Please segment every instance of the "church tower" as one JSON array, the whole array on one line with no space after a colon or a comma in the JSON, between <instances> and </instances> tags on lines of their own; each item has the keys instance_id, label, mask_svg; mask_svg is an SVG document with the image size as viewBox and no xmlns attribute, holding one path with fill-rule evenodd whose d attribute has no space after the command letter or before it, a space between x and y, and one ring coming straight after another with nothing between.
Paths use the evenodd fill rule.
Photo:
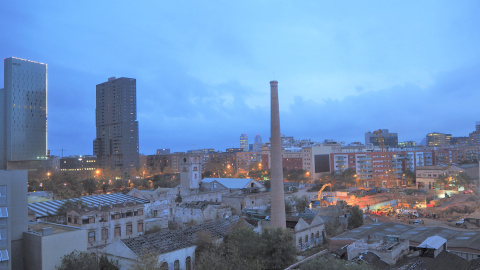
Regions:
<instances>
[{"instance_id":1,"label":"church tower","mask_svg":"<svg viewBox=\"0 0 480 270\"><path fill-rule=\"evenodd\" d=\"M201 167L200 156L186 156L180 159L180 184L186 188L191 189L198 189L201 178Z\"/></svg>"}]
</instances>

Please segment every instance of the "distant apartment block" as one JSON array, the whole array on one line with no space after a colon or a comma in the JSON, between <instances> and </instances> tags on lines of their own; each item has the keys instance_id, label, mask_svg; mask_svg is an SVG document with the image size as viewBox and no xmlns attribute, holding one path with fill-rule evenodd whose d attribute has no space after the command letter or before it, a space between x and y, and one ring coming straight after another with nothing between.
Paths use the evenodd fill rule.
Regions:
<instances>
[{"instance_id":1,"label":"distant apartment block","mask_svg":"<svg viewBox=\"0 0 480 270\"><path fill-rule=\"evenodd\" d=\"M436 132L431 133L427 134L426 138L427 146L443 146L450 145L452 136L451 134L447 134Z\"/></svg>"},{"instance_id":2,"label":"distant apartment block","mask_svg":"<svg viewBox=\"0 0 480 270\"><path fill-rule=\"evenodd\" d=\"M166 148L162 149L157 149L156 154L159 155L163 155L170 154L170 149L165 149Z\"/></svg>"},{"instance_id":3,"label":"distant apartment block","mask_svg":"<svg viewBox=\"0 0 480 270\"><path fill-rule=\"evenodd\" d=\"M100 168L119 168L125 170L131 168L139 167L138 123L137 119L136 100L136 80L131 78L119 78L111 77L107 82L96 85L96 132L97 136L94 142L94 153L97 157L97 161Z\"/></svg>"},{"instance_id":4,"label":"distant apartment block","mask_svg":"<svg viewBox=\"0 0 480 270\"><path fill-rule=\"evenodd\" d=\"M81 156L65 157L60 159L60 170L63 171L92 171L97 169L97 159L95 156L91 156L85 155L87 156Z\"/></svg>"},{"instance_id":5,"label":"distant apartment block","mask_svg":"<svg viewBox=\"0 0 480 270\"><path fill-rule=\"evenodd\" d=\"M388 129L381 129L380 137L384 139L383 140L384 146L392 148L397 147L398 143L398 133L390 133ZM379 139L379 138L376 133L370 132L366 132L365 135L365 145L367 145L371 144L375 146L380 146Z\"/></svg>"},{"instance_id":6,"label":"distant apartment block","mask_svg":"<svg viewBox=\"0 0 480 270\"><path fill-rule=\"evenodd\" d=\"M47 65L42 63L12 57L4 60L4 88L0 90L0 102L3 108L0 112L0 154L0 168L11 170L20 170L24 169L31 170L43 167L41 162L47 159L47 95L48 91L47 80Z\"/></svg>"}]
</instances>

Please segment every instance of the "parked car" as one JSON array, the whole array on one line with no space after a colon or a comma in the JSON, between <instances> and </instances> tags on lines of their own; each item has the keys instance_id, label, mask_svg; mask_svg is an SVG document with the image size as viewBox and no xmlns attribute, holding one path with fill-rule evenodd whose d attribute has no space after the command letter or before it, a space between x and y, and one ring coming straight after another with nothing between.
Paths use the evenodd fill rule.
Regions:
<instances>
[{"instance_id":1,"label":"parked car","mask_svg":"<svg viewBox=\"0 0 480 270\"><path fill-rule=\"evenodd\" d=\"M462 219L456 222L457 227L458 226L460 226L464 225L464 218L462 218Z\"/></svg>"}]
</instances>

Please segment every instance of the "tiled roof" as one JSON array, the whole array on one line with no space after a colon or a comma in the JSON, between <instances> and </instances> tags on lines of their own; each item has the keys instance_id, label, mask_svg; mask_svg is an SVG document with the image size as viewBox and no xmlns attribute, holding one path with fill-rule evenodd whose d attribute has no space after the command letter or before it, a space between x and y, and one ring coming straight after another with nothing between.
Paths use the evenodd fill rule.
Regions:
<instances>
[{"instance_id":1,"label":"tiled roof","mask_svg":"<svg viewBox=\"0 0 480 270\"><path fill-rule=\"evenodd\" d=\"M239 216L234 216L227 219L219 220L192 226L182 230L168 231L164 231L121 240L124 244L138 256L140 256L153 251L162 254L189 247L195 245L196 237L196 233L201 231L206 232L210 232L215 239L226 235L230 229L231 226L239 220Z\"/></svg>"},{"instance_id":2,"label":"tiled roof","mask_svg":"<svg viewBox=\"0 0 480 270\"><path fill-rule=\"evenodd\" d=\"M137 204L144 204L149 203L149 200L141 199L119 193L113 193L111 194L94 195L88 196L83 196L83 197L65 200L55 200L42 202L32 203L28 204L28 209L36 214L37 217L43 217L57 214L58 209L64 205L68 201L76 202L81 201L88 206L97 207L100 205L104 205L117 204L127 202L132 202L135 200Z\"/></svg>"}]
</instances>

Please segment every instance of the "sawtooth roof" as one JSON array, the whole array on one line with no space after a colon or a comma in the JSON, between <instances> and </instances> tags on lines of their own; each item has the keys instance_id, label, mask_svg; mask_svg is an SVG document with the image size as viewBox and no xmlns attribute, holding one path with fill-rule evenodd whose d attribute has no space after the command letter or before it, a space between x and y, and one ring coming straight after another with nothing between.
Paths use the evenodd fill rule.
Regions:
<instances>
[{"instance_id":1,"label":"sawtooth roof","mask_svg":"<svg viewBox=\"0 0 480 270\"><path fill-rule=\"evenodd\" d=\"M113 193L109 194L103 194L99 195L83 196L79 198L70 199L62 200L56 200L41 202L33 203L29 203L28 208L31 211L38 217L42 217L54 215L57 215L60 207L61 207L68 201L76 202L81 201L88 206L93 207L103 206L113 204L115 205L136 201L137 204L145 204L150 202L147 200L138 198L120 193Z\"/></svg>"}]
</instances>

